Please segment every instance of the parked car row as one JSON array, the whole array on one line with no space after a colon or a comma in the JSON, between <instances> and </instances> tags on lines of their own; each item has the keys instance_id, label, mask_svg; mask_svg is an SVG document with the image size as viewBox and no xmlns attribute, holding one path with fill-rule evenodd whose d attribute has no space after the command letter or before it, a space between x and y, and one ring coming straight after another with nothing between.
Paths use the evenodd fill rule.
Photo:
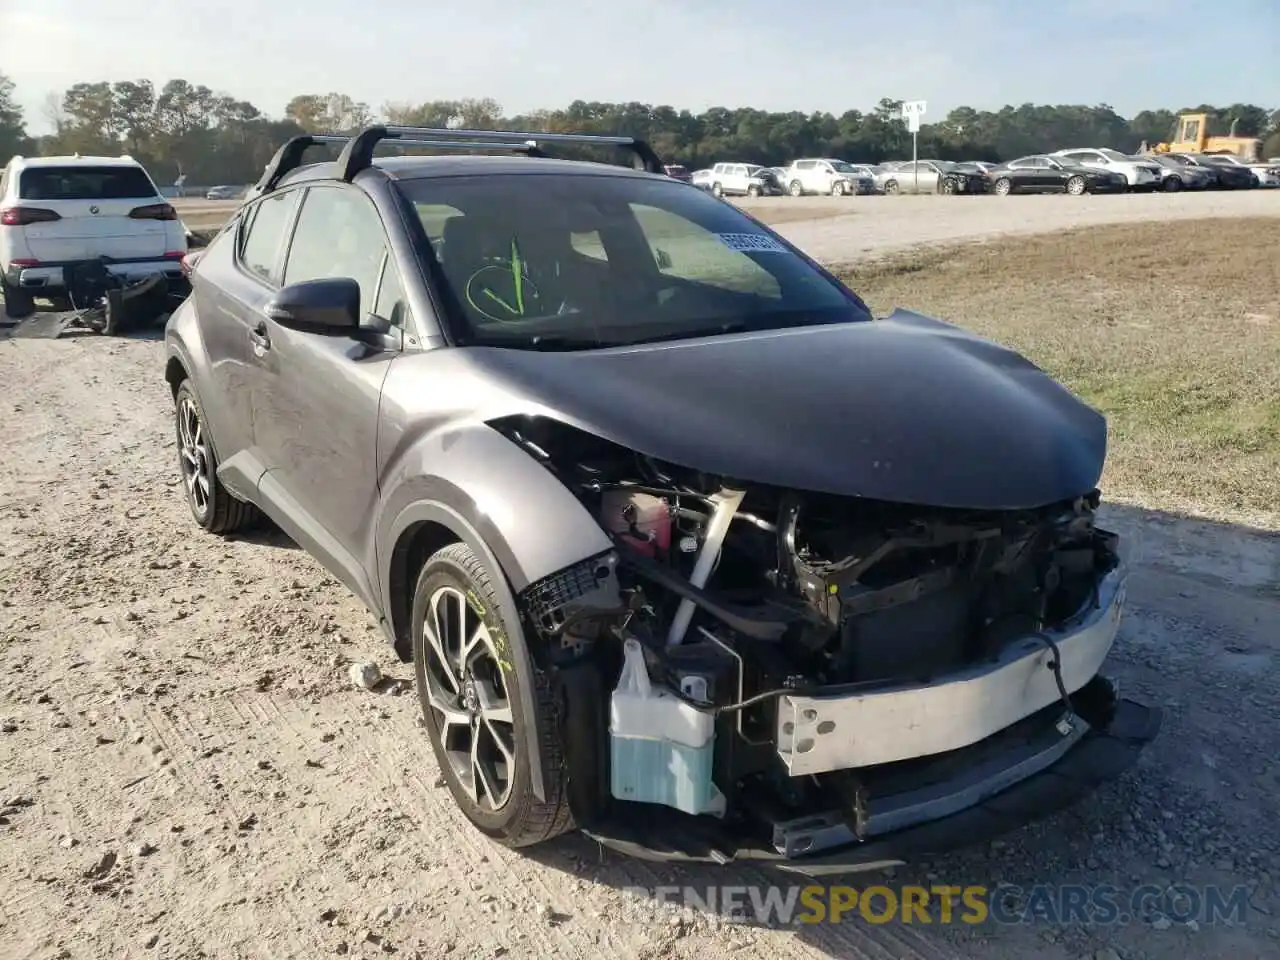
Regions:
<instances>
[{"instance_id":1,"label":"parked car row","mask_svg":"<svg viewBox=\"0 0 1280 960\"><path fill-rule=\"evenodd\" d=\"M785 168L738 162L722 162L690 174L684 167L667 168L669 173L717 196L895 195L904 193L955 194L996 194L1060 192L1070 194L1228 189L1280 187L1280 162L1248 163L1233 155L1183 153L1130 155L1108 148L1069 148L995 164L981 161L958 162L929 159L887 162L874 166L853 164L834 158L801 158Z\"/></svg>"}]
</instances>

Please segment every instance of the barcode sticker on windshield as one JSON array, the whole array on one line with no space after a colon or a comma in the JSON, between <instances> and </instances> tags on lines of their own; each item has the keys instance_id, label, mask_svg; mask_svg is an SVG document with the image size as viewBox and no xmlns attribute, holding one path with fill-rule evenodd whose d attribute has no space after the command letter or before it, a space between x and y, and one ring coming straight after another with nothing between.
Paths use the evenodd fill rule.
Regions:
<instances>
[{"instance_id":1,"label":"barcode sticker on windshield","mask_svg":"<svg viewBox=\"0 0 1280 960\"><path fill-rule=\"evenodd\" d=\"M735 233L717 234L721 241L734 250L742 252L769 252L784 253L789 251L774 238L764 234Z\"/></svg>"}]
</instances>

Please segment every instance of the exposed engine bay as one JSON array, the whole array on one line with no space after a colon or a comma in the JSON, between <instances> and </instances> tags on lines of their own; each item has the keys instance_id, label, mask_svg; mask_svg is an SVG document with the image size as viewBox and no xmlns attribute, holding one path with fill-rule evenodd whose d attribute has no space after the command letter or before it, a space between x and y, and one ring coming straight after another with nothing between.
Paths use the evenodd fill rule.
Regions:
<instances>
[{"instance_id":1,"label":"exposed engine bay","mask_svg":"<svg viewBox=\"0 0 1280 960\"><path fill-rule=\"evenodd\" d=\"M494 424L574 490L617 546L529 587L520 598L529 629L550 652L551 670L589 659L613 688L611 802L637 800L737 822L787 855L802 855L937 817L1028 774L1040 756L1046 766L1091 726L1106 725L1116 692L1096 671L1110 647L1123 595L1117 537L1095 525L1098 491L1031 511L972 511L890 503L780 489L703 474L653 460L553 421L526 417ZM695 782L649 790L641 780L666 777L673 768ZM651 744L675 744L676 761Z\"/></svg>"}]
</instances>

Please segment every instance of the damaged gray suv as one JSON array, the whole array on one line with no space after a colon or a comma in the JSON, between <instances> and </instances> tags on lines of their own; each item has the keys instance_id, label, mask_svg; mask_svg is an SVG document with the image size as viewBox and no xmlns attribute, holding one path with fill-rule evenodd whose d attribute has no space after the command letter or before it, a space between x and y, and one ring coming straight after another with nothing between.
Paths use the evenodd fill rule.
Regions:
<instances>
[{"instance_id":1,"label":"damaged gray suv","mask_svg":"<svg viewBox=\"0 0 1280 960\"><path fill-rule=\"evenodd\" d=\"M168 323L166 377L175 397L178 464L194 520L210 533L229 534L268 517L350 588L379 619L398 657L413 664L426 729L452 796L478 830L514 848L576 830L640 857L770 864L814 875L928 855L993 836L1065 806L1129 767L1160 726L1158 711L1121 698L1103 671L1126 597L1117 537L1094 523L1107 438L1105 420L1019 355L940 321L901 309L877 320L859 297L791 244L731 204L668 177L650 146L633 138L372 127L351 138L299 137L281 148L239 211L206 249L192 273L193 292ZM579 159L604 149L624 152L629 166ZM337 158L302 162L316 144ZM579 160L547 156L560 143Z\"/></svg>"}]
</instances>

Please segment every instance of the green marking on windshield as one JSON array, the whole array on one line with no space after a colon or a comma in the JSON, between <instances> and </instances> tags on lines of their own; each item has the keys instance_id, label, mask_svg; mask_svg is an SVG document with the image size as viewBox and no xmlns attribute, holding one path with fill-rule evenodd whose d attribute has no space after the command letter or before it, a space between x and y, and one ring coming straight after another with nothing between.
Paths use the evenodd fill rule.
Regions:
<instances>
[{"instance_id":1,"label":"green marking on windshield","mask_svg":"<svg viewBox=\"0 0 1280 960\"><path fill-rule=\"evenodd\" d=\"M512 311L524 315L524 310L521 262L516 240L513 236L511 246L511 260L514 285L518 311Z\"/></svg>"},{"instance_id":2,"label":"green marking on windshield","mask_svg":"<svg viewBox=\"0 0 1280 960\"><path fill-rule=\"evenodd\" d=\"M502 298L487 287L481 292L486 296L498 303L513 315L519 312L509 304Z\"/></svg>"}]
</instances>

